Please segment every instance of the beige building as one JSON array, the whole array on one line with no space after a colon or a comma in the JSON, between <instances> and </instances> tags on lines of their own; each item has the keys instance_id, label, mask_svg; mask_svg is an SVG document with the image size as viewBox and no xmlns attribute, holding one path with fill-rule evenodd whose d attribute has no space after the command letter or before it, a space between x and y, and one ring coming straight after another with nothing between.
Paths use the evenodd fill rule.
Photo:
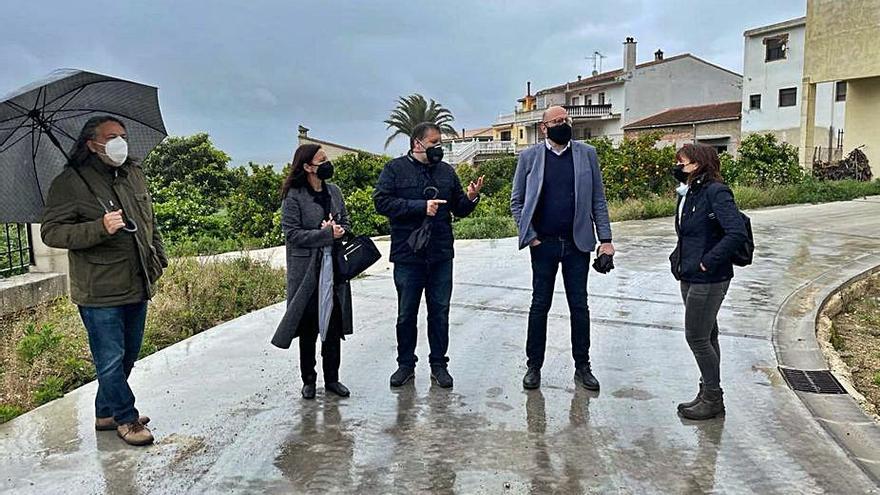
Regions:
<instances>
[{"instance_id":1,"label":"beige building","mask_svg":"<svg viewBox=\"0 0 880 495\"><path fill-rule=\"evenodd\" d=\"M375 155L375 153L370 152L327 141L314 138L308 135L309 129L299 124L298 129L298 145L309 144L315 144L320 145L331 161L341 156L354 153L361 153Z\"/></svg>"},{"instance_id":2,"label":"beige building","mask_svg":"<svg viewBox=\"0 0 880 495\"><path fill-rule=\"evenodd\" d=\"M846 81L846 93L845 131L843 147L846 153L860 145L870 161L874 176L880 175L880 0L807 0L807 7L801 117L800 156L802 165L808 168L812 166L812 145L815 131L817 85L831 81Z\"/></svg>"},{"instance_id":3,"label":"beige building","mask_svg":"<svg viewBox=\"0 0 880 495\"><path fill-rule=\"evenodd\" d=\"M740 142L740 133L741 105L738 100L724 103L674 108L656 114L624 126L624 134L627 139L650 133L661 133L659 146L671 145L677 148L688 143L698 143L713 146L719 153L726 152L735 155Z\"/></svg>"}]
</instances>

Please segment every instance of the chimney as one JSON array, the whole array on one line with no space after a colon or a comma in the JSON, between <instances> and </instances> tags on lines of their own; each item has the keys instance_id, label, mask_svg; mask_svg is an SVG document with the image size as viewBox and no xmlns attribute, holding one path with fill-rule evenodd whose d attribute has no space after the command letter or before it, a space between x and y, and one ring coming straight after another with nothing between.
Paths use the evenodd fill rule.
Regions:
<instances>
[{"instance_id":1,"label":"chimney","mask_svg":"<svg viewBox=\"0 0 880 495\"><path fill-rule=\"evenodd\" d=\"M298 128L299 137L302 138L307 138L308 136L309 129L303 126L304 125L299 125Z\"/></svg>"},{"instance_id":2,"label":"chimney","mask_svg":"<svg viewBox=\"0 0 880 495\"><path fill-rule=\"evenodd\" d=\"M461 131L461 136L459 137L464 138L465 136L465 128L462 128Z\"/></svg>"},{"instance_id":3,"label":"chimney","mask_svg":"<svg viewBox=\"0 0 880 495\"><path fill-rule=\"evenodd\" d=\"M578 81L581 81L582 80L582 76L580 75L577 76Z\"/></svg>"},{"instance_id":4,"label":"chimney","mask_svg":"<svg viewBox=\"0 0 880 495\"><path fill-rule=\"evenodd\" d=\"M656 61L662 61L664 56L663 51L659 49L654 53L655 58L653 59Z\"/></svg>"},{"instance_id":5,"label":"chimney","mask_svg":"<svg viewBox=\"0 0 880 495\"><path fill-rule=\"evenodd\" d=\"M636 42L633 37L627 37L624 45L623 70L628 73L634 71L636 64Z\"/></svg>"},{"instance_id":6,"label":"chimney","mask_svg":"<svg viewBox=\"0 0 880 495\"><path fill-rule=\"evenodd\" d=\"M527 96L531 96L531 82L529 81L527 81Z\"/></svg>"}]
</instances>

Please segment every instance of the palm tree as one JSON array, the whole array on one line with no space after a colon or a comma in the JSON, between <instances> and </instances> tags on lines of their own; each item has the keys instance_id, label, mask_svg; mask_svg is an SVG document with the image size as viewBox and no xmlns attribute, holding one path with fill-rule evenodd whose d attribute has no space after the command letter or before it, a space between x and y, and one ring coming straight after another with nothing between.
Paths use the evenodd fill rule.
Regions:
<instances>
[{"instance_id":1,"label":"palm tree","mask_svg":"<svg viewBox=\"0 0 880 495\"><path fill-rule=\"evenodd\" d=\"M449 124L455 120L450 111L431 98L430 104L420 93L398 98L397 106L391 113L390 118L384 121L387 125L387 129L395 129L386 141L385 146L386 150L390 143L399 135L411 136L413 127L423 122L433 122L441 128L441 133L457 136L457 131Z\"/></svg>"}]
</instances>

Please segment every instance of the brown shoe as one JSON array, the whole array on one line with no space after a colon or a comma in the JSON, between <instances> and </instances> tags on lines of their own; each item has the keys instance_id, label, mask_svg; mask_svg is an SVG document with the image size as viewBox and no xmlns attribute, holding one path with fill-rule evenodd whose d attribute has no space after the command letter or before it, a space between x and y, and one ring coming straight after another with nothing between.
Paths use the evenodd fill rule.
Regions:
<instances>
[{"instance_id":1,"label":"brown shoe","mask_svg":"<svg viewBox=\"0 0 880 495\"><path fill-rule=\"evenodd\" d=\"M96 418L95 425L95 429L98 431L113 431L117 429L118 425L113 417L107 417L105 418ZM150 422L150 418L147 416L140 416L139 421L142 425L146 425Z\"/></svg>"},{"instance_id":2,"label":"brown shoe","mask_svg":"<svg viewBox=\"0 0 880 495\"><path fill-rule=\"evenodd\" d=\"M154 438L149 429L138 421L136 421L131 423L118 426L117 429L117 434L122 440L131 445L136 446L145 446L153 443Z\"/></svg>"}]
</instances>

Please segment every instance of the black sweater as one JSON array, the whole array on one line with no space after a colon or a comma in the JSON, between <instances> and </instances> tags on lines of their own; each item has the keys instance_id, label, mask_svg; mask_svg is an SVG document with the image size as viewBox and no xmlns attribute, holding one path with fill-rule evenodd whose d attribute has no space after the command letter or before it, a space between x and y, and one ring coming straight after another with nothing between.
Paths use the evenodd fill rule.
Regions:
<instances>
[{"instance_id":1,"label":"black sweater","mask_svg":"<svg viewBox=\"0 0 880 495\"><path fill-rule=\"evenodd\" d=\"M539 236L557 236L569 239L573 237L573 228L575 201L574 192L574 165L572 152L570 147L560 155L550 150L545 150L545 163L544 174L541 192L533 219L533 225Z\"/></svg>"}]
</instances>

